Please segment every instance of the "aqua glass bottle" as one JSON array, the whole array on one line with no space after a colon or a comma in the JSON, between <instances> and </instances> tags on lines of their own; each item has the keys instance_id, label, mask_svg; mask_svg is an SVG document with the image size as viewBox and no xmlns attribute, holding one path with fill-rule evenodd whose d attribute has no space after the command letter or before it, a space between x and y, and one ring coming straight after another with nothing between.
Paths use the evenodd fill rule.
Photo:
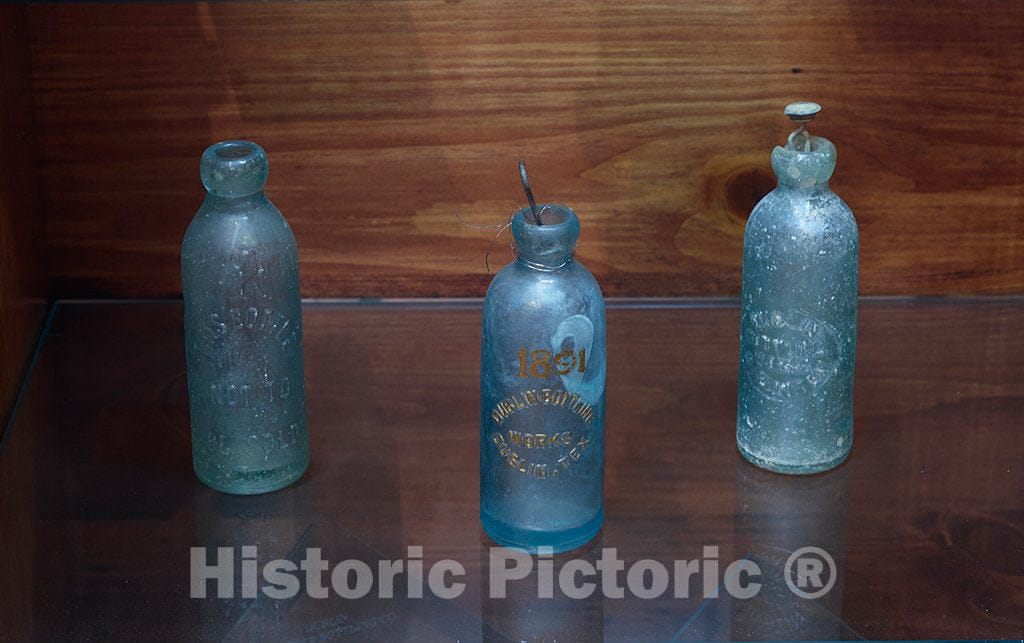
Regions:
<instances>
[{"instance_id":1,"label":"aqua glass bottle","mask_svg":"<svg viewBox=\"0 0 1024 643\"><path fill-rule=\"evenodd\" d=\"M529 207L517 212L510 226L518 258L498 273L487 291L483 313L481 379L481 518L484 529L497 543L536 552L539 547L551 547L555 553L586 544L599 530L603 521L604 421L606 356L604 300L595 278L572 256L581 230L576 213L561 205L536 205L542 225L538 225Z\"/></svg>"},{"instance_id":2,"label":"aqua glass bottle","mask_svg":"<svg viewBox=\"0 0 1024 643\"><path fill-rule=\"evenodd\" d=\"M821 108L813 103L796 103L786 107L786 114L799 124L784 147L775 147L771 162L778 179L778 186L756 205L747 223L744 244L737 433L740 454L756 465L779 473L806 474L827 470L846 460L852 445L858 263L858 231L851 209L828 186L836 161L836 147L827 139L810 135L804 126Z\"/></svg>"},{"instance_id":3,"label":"aqua glass bottle","mask_svg":"<svg viewBox=\"0 0 1024 643\"><path fill-rule=\"evenodd\" d=\"M255 494L278 490L302 476L309 463L302 343L302 322L296 242L288 223L262 191L268 172L268 160L261 146L241 140L213 144L202 154L200 172L207 194L183 238L182 261L186 349L194 470L201 481L218 490L235 494Z\"/></svg>"}]
</instances>

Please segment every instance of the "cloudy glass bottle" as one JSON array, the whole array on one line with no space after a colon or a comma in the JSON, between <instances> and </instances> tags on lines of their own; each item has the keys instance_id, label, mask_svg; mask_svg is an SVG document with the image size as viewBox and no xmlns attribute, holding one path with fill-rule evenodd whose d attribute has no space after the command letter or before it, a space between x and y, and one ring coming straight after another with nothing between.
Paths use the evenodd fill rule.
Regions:
<instances>
[{"instance_id":1,"label":"cloudy glass bottle","mask_svg":"<svg viewBox=\"0 0 1024 643\"><path fill-rule=\"evenodd\" d=\"M481 434L480 439L481 519L485 531L499 544L535 551L544 546L560 552L585 544L599 531L603 521L604 426L605 378L605 309L602 294L594 276L572 257L581 228L576 213L561 205L537 205L541 225L537 225L529 207L516 213L510 226L518 258L499 272L489 287L484 304L481 371Z\"/></svg>"},{"instance_id":2,"label":"cloudy glass bottle","mask_svg":"<svg viewBox=\"0 0 1024 643\"><path fill-rule=\"evenodd\" d=\"M201 157L201 178L207 193L184 238L182 249L182 277L185 313L185 332L194 470L203 483L227 493L255 495L285 487L303 474L309 463L302 343L302 328L297 249L294 235L284 218L262 191L268 172L268 160L261 146L245 141L227 141L210 146Z\"/></svg>"},{"instance_id":3,"label":"cloudy glass bottle","mask_svg":"<svg viewBox=\"0 0 1024 643\"><path fill-rule=\"evenodd\" d=\"M813 103L794 103L785 112L799 125L784 147L775 147L771 162L778 179L777 187L756 205L748 221L744 241L740 365L736 440L744 458L763 468L782 473L807 474L827 470L846 460L852 445L858 263L858 232L854 216L847 204L828 187L836 162L836 148L828 139L810 135L804 126L821 108Z\"/></svg>"}]
</instances>

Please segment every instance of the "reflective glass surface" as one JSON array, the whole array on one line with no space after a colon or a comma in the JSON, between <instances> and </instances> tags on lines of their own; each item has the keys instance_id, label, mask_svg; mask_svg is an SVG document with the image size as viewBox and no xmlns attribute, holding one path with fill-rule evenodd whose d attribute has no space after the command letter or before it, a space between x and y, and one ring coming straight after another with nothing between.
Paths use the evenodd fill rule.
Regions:
<instances>
[{"instance_id":1,"label":"reflective glass surface","mask_svg":"<svg viewBox=\"0 0 1024 643\"><path fill-rule=\"evenodd\" d=\"M825 474L789 478L753 468L737 453L734 439L739 313L735 302L609 302L605 524L587 548L532 561L533 572L506 584L506 598L494 598L489 583L517 561L494 559L478 518L480 303L304 304L311 467L297 483L276 493L244 497L224 495L200 483L192 472L180 302L58 305L0 452L0 628L4 638L292 640L678 640L1020 637L1024 632L1024 506L1023 433L1024 300L865 300L860 303L855 399L856 439L849 461ZM361 560L372 572L372 587L362 598L345 598L331 587L326 597L274 598L265 591L264 564L279 559L297 564L314 549L357 590ZM191 598L192 548L199 548L213 566L220 547L231 548L233 598L216 598L217 581L206 581L208 599ZM380 560L402 560L406 571L422 561L424 598L411 597L407 573L395 578L391 598L380 598ZM740 589L761 583L756 596L734 597L726 570L737 561L756 562L760 575L739 574ZM597 566L610 548L624 565L608 586L578 571ZM588 598L572 598L559 585L561 575L598 584ZM665 591L648 599L634 592L656 584L656 566L659 562L671 576ZM438 597L428 585L437 568L444 586L466 584L457 597ZM259 567L256 597L245 597L247 572ZM555 583L551 599L538 596L547 568ZM807 593L831 585L819 599L800 598L785 579ZM805 547L819 548L829 557L794 558ZM457 561L465 574L448 574L438 561Z\"/></svg>"}]
</instances>

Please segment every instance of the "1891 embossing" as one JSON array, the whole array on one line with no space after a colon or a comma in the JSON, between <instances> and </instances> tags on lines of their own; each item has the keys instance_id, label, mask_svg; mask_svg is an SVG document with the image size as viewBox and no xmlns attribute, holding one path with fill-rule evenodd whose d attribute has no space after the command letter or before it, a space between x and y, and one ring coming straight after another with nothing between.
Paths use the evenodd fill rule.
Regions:
<instances>
[{"instance_id":1,"label":"1891 embossing","mask_svg":"<svg viewBox=\"0 0 1024 643\"><path fill-rule=\"evenodd\" d=\"M828 324L797 311L758 311L750 314L744 325L746 335L744 343L746 351L743 357L753 368L751 372L757 390L770 399L783 402L792 400L799 396L818 392L836 374L842 355L842 346L838 332Z\"/></svg>"},{"instance_id":2,"label":"1891 embossing","mask_svg":"<svg viewBox=\"0 0 1024 643\"><path fill-rule=\"evenodd\" d=\"M555 371L562 376L567 375L577 369L581 373L585 372L586 366L586 348L582 348L578 353L573 350L563 350L553 355L551 351L544 349L537 349L530 351L524 348L518 352L519 366L517 377L522 378L532 377L542 379L549 377Z\"/></svg>"}]
</instances>

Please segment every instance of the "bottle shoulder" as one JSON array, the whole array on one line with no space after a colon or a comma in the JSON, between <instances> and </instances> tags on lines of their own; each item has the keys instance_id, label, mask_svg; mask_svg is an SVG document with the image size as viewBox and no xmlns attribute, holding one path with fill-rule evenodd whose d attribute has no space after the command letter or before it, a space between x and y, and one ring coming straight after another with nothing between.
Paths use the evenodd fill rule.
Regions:
<instances>
[{"instance_id":1,"label":"bottle shoulder","mask_svg":"<svg viewBox=\"0 0 1024 643\"><path fill-rule=\"evenodd\" d=\"M294 234L286 219L270 200L264 197L250 201L240 200L236 203L226 203L222 200L206 198L196 213L185 232L182 246L183 252L196 248L233 247L239 245L258 245L295 246Z\"/></svg>"},{"instance_id":2,"label":"bottle shoulder","mask_svg":"<svg viewBox=\"0 0 1024 643\"><path fill-rule=\"evenodd\" d=\"M792 241L808 241L818 237L841 237L856 241L858 234L856 219L851 208L842 198L827 188L810 193L803 191L778 187L763 198L753 209L746 225L745 235L748 240L753 237L777 237Z\"/></svg>"}]
</instances>

